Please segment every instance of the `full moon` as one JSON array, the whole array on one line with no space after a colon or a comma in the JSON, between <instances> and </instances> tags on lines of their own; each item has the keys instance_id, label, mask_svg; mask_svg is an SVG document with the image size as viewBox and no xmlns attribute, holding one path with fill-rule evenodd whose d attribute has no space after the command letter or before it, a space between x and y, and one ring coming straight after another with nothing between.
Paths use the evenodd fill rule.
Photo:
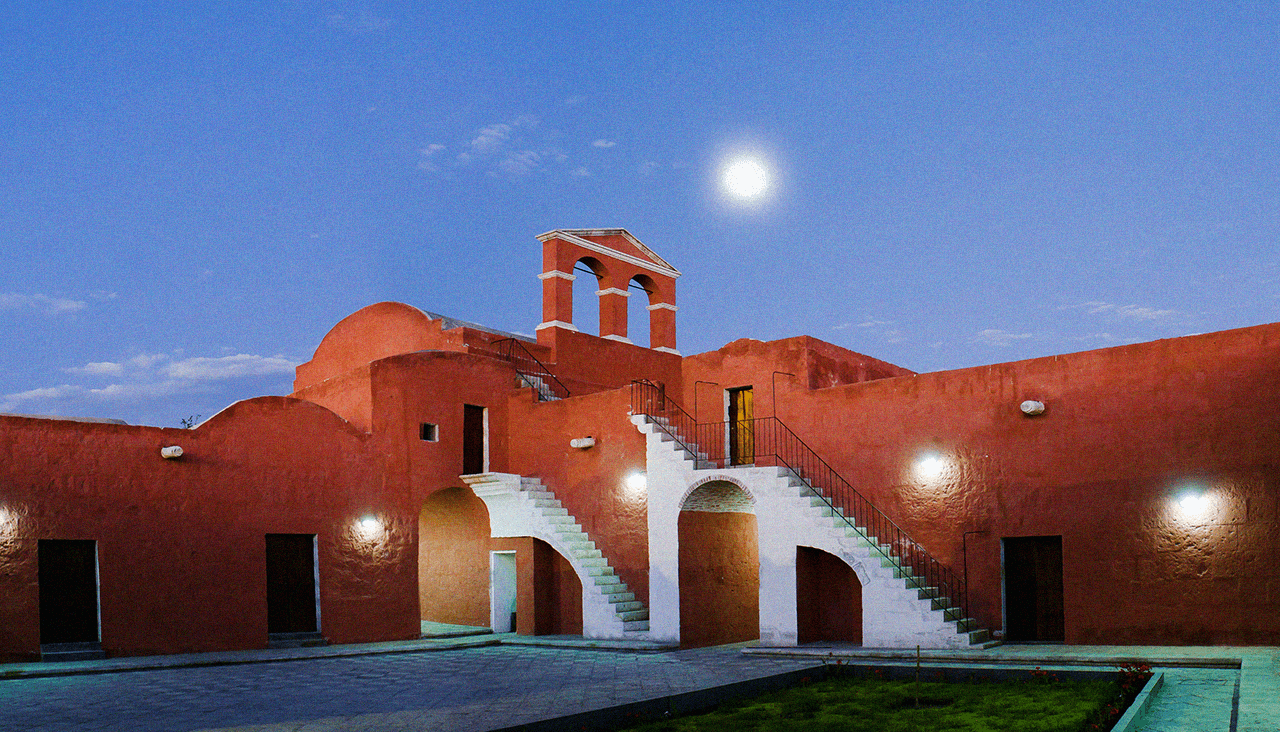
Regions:
<instances>
[{"instance_id":1,"label":"full moon","mask_svg":"<svg viewBox=\"0 0 1280 732\"><path fill-rule=\"evenodd\" d=\"M740 198L753 198L763 193L768 184L767 172L761 164L751 159L740 159L731 163L724 169L723 182L729 193Z\"/></svg>"}]
</instances>

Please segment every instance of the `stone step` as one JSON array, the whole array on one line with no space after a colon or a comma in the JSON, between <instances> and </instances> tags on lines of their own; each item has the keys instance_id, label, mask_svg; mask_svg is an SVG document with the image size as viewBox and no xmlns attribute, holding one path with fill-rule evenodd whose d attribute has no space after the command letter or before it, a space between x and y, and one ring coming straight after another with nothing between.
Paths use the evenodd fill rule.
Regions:
<instances>
[{"instance_id":1,"label":"stone step","mask_svg":"<svg viewBox=\"0 0 1280 732\"><path fill-rule=\"evenodd\" d=\"M635 593L631 591L623 584L619 584L606 586L600 588L602 592L611 604L636 601Z\"/></svg>"},{"instance_id":2,"label":"stone step","mask_svg":"<svg viewBox=\"0 0 1280 732\"><path fill-rule=\"evenodd\" d=\"M618 613L644 609L644 604L637 600L613 602L615 612L620 612Z\"/></svg>"},{"instance_id":3,"label":"stone step","mask_svg":"<svg viewBox=\"0 0 1280 732\"><path fill-rule=\"evenodd\" d=\"M550 491L538 489L538 490L530 489L532 490L522 491L527 497L535 499L554 499L554 494Z\"/></svg>"},{"instance_id":4,"label":"stone step","mask_svg":"<svg viewBox=\"0 0 1280 732\"><path fill-rule=\"evenodd\" d=\"M639 610L635 610L618 612L618 616L624 621L649 620L649 609L641 609Z\"/></svg>"},{"instance_id":5,"label":"stone step","mask_svg":"<svg viewBox=\"0 0 1280 732\"><path fill-rule=\"evenodd\" d=\"M985 645L991 641L989 630L981 629L968 632L969 641L970 645L981 644L985 647L990 647Z\"/></svg>"},{"instance_id":6,"label":"stone step","mask_svg":"<svg viewBox=\"0 0 1280 732\"><path fill-rule=\"evenodd\" d=\"M614 569L606 564L586 567L587 575L593 577L601 577L614 575Z\"/></svg>"},{"instance_id":7,"label":"stone step","mask_svg":"<svg viewBox=\"0 0 1280 732\"><path fill-rule=\"evenodd\" d=\"M635 621L624 621L623 623L624 631L649 631L649 620L637 620Z\"/></svg>"},{"instance_id":8,"label":"stone step","mask_svg":"<svg viewBox=\"0 0 1280 732\"><path fill-rule=\"evenodd\" d=\"M558 499L540 498L531 498L532 505L537 508L558 508L562 507L562 503Z\"/></svg>"},{"instance_id":9,"label":"stone step","mask_svg":"<svg viewBox=\"0 0 1280 732\"><path fill-rule=\"evenodd\" d=\"M569 516L567 510L561 509L565 511L564 514L558 515L554 514L550 515L543 514L547 523L555 525L571 525L579 529L581 528L572 516Z\"/></svg>"},{"instance_id":10,"label":"stone step","mask_svg":"<svg viewBox=\"0 0 1280 732\"><path fill-rule=\"evenodd\" d=\"M594 584L598 586L613 585L623 585L622 580L615 575L601 575L599 576L594 576L593 579Z\"/></svg>"},{"instance_id":11,"label":"stone step","mask_svg":"<svg viewBox=\"0 0 1280 732\"><path fill-rule=\"evenodd\" d=\"M607 566L608 564L607 560L601 556L595 557L580 557L575 555L575 557L582 566L591 568Z\"/></svg>"},{"instance_id":12,"label":"stone step","mask_svg":"<svg viewBox=\"0 0 1280 732\"><path fill-rule=\"evenodd\" d=\"M602 559L603 557L601 550L593 548L588 549L575 549L571 550L571 554L576 558L581 559Z\"/></svg>"}]
</instances>

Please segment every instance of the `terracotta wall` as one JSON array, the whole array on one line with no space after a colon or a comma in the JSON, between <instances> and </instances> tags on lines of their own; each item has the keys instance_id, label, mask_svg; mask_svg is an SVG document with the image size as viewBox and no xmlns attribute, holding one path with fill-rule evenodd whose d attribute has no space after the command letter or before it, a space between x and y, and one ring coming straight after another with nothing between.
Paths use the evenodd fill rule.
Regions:
<instances>
[{"instance_id":1,"label":"terracotta wall","mask_svg":"<svg viewBox=\"0 0 1280 732\"><path fill-rule=\"evenodd\" d=\"M39 539L93 539L98 542L103 647L110 656L266 647L266 533L306 533L318 535L322 633L337 644L417 636L416 556L416 511L383 484L368 438L320 406L283 397L264 397L234 404L193 431L0 416L0 597L0 658L35 658L40 642L36 549ZM169 444L182 446L186 454L179 460L163 460L158 451ZM376 516L382 527L367 533L357 524L364 516Z\"/></svg>"},{"instance_id":2,"label":"terracotta wall","mask_svg":"<svg viewBox=\"0 0 1280 732\"><path fill-rule=\"evenodd\" d=\"M554 373L576 395L628 385L632 379L643 378L661 381L673 387L680 383L682 357L636 345L623 343L561 328L549 328L538 332L539 342L551 348L554 353Z\"/></svg>"},{"instance_id":3,"label":"terracotta wall","mask_svg":"<svg viewBox=\"0 0 1280 732\"><path fill-rule=\"evenodd\" d=\"M753 640L760 638L759 611L759 550L756 517L748 513L686 511L680 513L678 521L679 543L680 627L682 647L691 648Z\"/></svg>"},{"instance_id":4,"label":"terracotta wall","mask_svg":"<svg viewBox=\"0 0 1280 732\"><path fill-rule=\"evenodd\" d=\"M540 478L596 543L622 580L645 602L648 598L647 492L627 487L626 478L645 467L645 445L643 436L629 420L629 389L620 389L553 402L535 403L522 393L509 401L509 472ZM596 446L585 450L570 447L570 439L595 436Z\"/></svg>"},{"instance_id":5,"label":"terracotta wall","mask_svg":"<svg viewBox=\"0 0 1280 732\"><path fill-rule=\"evenodd\" d=\"M702 422L724 421L724 390L751 385L753 389L754 412L757 417L774 416L774 404L811 389L911 374L908 370L808 337L802 337L766 342L749 339L739 339L717 350L688 357L683 362L681 388L668 387L668 396L675 399L685 410Z\"/></svg>"},{"instance_id":6,"label":"terracotta wall","mask_svg":"<svg viewBox=\"0 0 1280 732\"><path fill-rule=\"evenodd\" d=\"M484 504L467 486L446 488L435 492L423 503L419 523L418 568L420 616L422 620L485 627L490 625L489 589L490 533L488 514Z\"/></svg>"},{"instance_id":7,"label":"terracotta wall","mask_svg":"<svg viewBox=\"0 0 1280 732\"><path fill-rule=\"evenodd\" d=\"M1001 628L1000 538L1026 536L1062 536L1067 643L1280 644L1280 582L1273 568L1280 562L1280 345L1280 324L1260 327L986 367L888 379L816 391L778 403L783 420L850 481L940 559L960 571L967 556L974 613L985 627ZM1204 516L1186 516L1176 501L1187 486L1197 486L1212 499ZM1023 400L1039 400L1048 405L1043 416L1027 417L1018 408ZM919 458L933 453L941 459L938 475L922 473Z\"/></svg>"}]
</instances>

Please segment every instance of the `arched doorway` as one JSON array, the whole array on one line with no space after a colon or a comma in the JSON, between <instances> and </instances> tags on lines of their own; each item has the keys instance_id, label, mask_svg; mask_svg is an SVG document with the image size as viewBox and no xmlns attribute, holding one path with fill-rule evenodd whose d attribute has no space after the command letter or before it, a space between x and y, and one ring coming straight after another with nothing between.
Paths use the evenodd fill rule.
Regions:
<instances>
[{"instance_id":1,"label":"arched doorway","mask_svg":"<svg viewBox=\"0 0 1280 732\"><path fill-rule=\"evenodd\" d=\"M488 627L490 623L490 530L488 513L484 503L469 488L453 487L436 491L427 498L419 514L419 536L418 561L420 620L463 625Z\"/></svg>"},{"instance_id":2,"label":"arched doorway","mask_svg":"<svg viewBox=\"0 0 1280 732\"><path fill-rule=\"evenodd\" d=\"M826 641L862 645L862 585L857 575L851 567L836 555L812 547L798 546L796 560L797 643L802 644Z\"/></svg>"},{"instance_id":3,"label":"arched doorway","mask_svg":"<svg viewBox=\"0 0 1280 732\"><path fill-rule=\"evenodd\" d=\"M582 583L570 563L548 543L536 538L532 540L533 560L534 623L532 633L536 635L581 635L583 631L582 606Z\"/></svg>"},{"instance_id":4,"label":"arched doorway","mask_svg":"<svg viewBox=\"0 0 1280 732\"><path fill-rule=\"evenodd\" d=\"M681 647L698 647L754 640L760 638L759 615L759 550L757 524L752 499L740 486L727 481L712 481L699 486L685 498L678 518L680 621Z\"/></svg>"}]
</instances>

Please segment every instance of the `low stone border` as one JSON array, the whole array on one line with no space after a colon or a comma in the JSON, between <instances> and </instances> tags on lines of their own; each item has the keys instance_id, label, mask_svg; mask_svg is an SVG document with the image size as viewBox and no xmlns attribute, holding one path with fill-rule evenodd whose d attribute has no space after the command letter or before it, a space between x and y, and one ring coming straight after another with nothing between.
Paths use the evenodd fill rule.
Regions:
<instances>
[{"instance_id":1,"label":"low stone border","mask_svg":"<svg viewBox=\"0 0 1280 732\"><path fill-rule=\"evenodd\" d=\"M1162 686L1164 681L1164 673L1156 670L1144 687L1135 698L1125 713L1112 728L1112 732L1131 732L1137 729L1149 710L1150 706L1154 700L1156 693Z\"/></svg>"},{"instance_id":2,"label":"low stone border","mask_svg":"<svg viewBox=\"0 0 1280 732\"><path fill-rule=\"evenodd\" d=\"M879 676L891 680L913 679L917 670L915 664L829 664L698 690L496 729L491 732L560 732L571 729L577 732L603 732L641 723L688 714L709 711L725 703L791 687L806 682L844 675L859 677ZM971 681L983 682L1025 679L1039 667L1009 668L978 668L921 664L919 668L922 681L966 682ZM1097 669L1055 669L1050 671L1054 676L1075 680L1113 680L1120 672Z\"/></svg>"}]
</instances>

